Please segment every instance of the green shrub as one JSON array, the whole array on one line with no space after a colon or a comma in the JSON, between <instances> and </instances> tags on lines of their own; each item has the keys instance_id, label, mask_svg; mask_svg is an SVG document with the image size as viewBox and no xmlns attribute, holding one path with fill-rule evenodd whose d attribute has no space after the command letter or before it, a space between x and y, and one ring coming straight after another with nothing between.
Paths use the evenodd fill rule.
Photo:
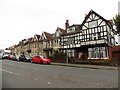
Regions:
<instances>
[{"instance_id":1,"label":"green shrub","mask_svg":"<svg viewBox=\"0 0 120 90\"><path fill-rule=\"evenodd\" d=\"M50 59L54 62L66 62L66 54L60 51L56 50L55 50L53 54L53 55L47 57Z\"/></svg>"},{"instance_id":2,"label":"green shrub","mask_svg":"<svg viewBox=\"0 0 120 90\"><path fill-rule=\"evenodd\" d=\"M105 59L104 61L103 59L103 64L107 64L111 63L111 60L107 59Z\"/></svg>"}]
</instances>

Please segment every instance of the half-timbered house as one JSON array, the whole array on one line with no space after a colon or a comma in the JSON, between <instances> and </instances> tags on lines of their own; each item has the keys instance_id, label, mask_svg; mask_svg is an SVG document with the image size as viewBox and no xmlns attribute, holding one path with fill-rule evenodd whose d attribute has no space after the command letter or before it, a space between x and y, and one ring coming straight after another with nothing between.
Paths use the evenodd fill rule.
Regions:
<instances>
[{"instance_id":1,"label":"half-timbered house","mask_svg":"<svg viewBox=\"0 0 120 90\"><path fill-rule=\"evenodd\" d=\"M62 35L60 40L61 44L62 50L64 50L64 52L67 52L67 56L69 57L73 57L81 59L110 59L111 55L110 57L111 50L110 47L114 46L115 44L115 40L114 36L115 34L112 23L109 21L105 19L94 11L92 9L85 17L85 18L81 25L76 25L68 26L66 30L66 34L64 34Z\"/></svg>"}]
</instances>

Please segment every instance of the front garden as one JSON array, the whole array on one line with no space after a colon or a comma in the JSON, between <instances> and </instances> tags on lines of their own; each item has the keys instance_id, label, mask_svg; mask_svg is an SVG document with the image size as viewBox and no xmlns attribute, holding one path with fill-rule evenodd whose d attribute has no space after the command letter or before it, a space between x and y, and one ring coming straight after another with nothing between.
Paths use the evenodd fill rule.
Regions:
<instances>
[{"instance_id":1,"label":"front garden","mask_svg":"<svg viewBox=\"0 0 120 90\"><path fill-rule=\"evenodd\" d=\"M100 65L113 66L119 66L120 64L120 63L119 59L112 59L114 60L106 59L91 59L83 60L76 58L71 57L73 58L68 58L68 63L75 64L83 64L96 65ZM54 54L50 56L47 57L52 60L52 62L62 63L66 63L67 58L66 54L60 51L54 51Z\"/></svg>"}]
</instances>

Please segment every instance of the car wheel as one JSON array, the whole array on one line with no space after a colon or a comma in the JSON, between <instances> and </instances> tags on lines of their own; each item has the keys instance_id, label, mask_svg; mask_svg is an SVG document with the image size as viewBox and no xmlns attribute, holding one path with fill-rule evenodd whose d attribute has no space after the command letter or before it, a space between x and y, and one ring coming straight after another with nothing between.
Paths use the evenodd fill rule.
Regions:
<instances>
[{"instance_id":1,"label":"car wheel","mask_svg":"<svg viewBox=\"0 0 120 90\"><path fill-rule=\"evenodd\" d=\"M17 60L20 62L20 59Z\"/></svg>"},{"instance_id":2,"label":"car wheel","mask_svg":"<svg viewBox=\"0 0 120 90\"><path fill-rule=\"evenodd\" d=\"M40 64L43 64L42 60L41 59Z\"/></svg>"},{"instance_id":3,"label":"car wheel","mask_svg":"<svg viewBox=\"0 0 120 90\"><path fill-rule=\"evenodd\" d=\"M31 60L31 63L33 63L33 60Z\"/></svg>"},{"instance_id":4,"label":"car wheel","mask_svg":"<svg viewBox=\"0 0 120 90\"><path fill-rule=\"evenodd\" d=\"M50 62L47 62L48 65L50 65Z\"/></svg>"}]
</instances>

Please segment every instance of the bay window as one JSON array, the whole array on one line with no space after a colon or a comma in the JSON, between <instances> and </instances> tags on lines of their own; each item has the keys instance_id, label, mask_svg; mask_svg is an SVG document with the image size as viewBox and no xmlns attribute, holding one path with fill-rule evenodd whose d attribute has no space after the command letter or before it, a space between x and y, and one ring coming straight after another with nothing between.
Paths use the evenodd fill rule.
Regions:
<instances>
[{"instance_id":1,"label":"bay window","mask_svg":"<svg viewBox=\"0 0 120 90\"><path fill-rule=\"evenodd\" d=\"M88 51L88 58L91 59L103 59L107 57L107 47L96 47L92 48L89 48Z\"/></svg>"}]
</instances>

